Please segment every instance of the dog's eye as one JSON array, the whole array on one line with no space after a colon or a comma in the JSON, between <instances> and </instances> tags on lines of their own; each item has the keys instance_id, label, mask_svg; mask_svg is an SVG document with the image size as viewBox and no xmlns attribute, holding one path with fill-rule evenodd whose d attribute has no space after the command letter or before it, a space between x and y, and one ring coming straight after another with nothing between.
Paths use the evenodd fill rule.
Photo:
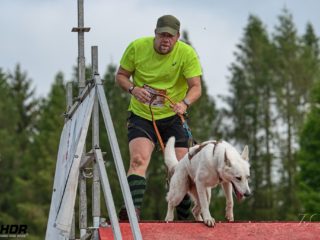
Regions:
<instances>
[{"instance_id":1,"label":"dog's eye","mask_svg":"<svg viewBox=\"0 0 320 240\"><path fill-rule=\"evenodd\" d=\"M237 180L240 181L243 179L240 177L236 177Z\"/></svg>"}]
</instances>

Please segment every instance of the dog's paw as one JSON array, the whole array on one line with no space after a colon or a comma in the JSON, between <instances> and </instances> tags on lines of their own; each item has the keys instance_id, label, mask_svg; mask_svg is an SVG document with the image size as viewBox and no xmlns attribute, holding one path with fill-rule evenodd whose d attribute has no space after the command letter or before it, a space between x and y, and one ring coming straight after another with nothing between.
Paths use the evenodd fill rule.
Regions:
<instances>
[{"instance_id":1,"label":"dog's paw","mask_svg":"<svg viewBox=\"0 0 320 240\"><path fill-rule=\"evenodd\" d=\"M233 222L234 220L233 212L229 211L231 212L227 211L225 216L226 218L229 222Z\"/></svg>"},{"instance_id":2,"label":"dog's paw","mask_svg":"<svg viewBox=\"0 0 320 240\"><path fill-rule=\"evenodd\" d=\"M204 219L204 224L209 227L214 227L215 223L215 219L214 218L210 218L208 219Z\"/></svg>"},{"instance_id":3,"label":"dog's paw","mask_svg":"<svg viewBox=\"0 0 320 240\"><path fill-rule=\"evenodd\" d=\"M174 219L174 217L170 215L167 215L165 219L166 222L173 221Z\"/></svg>"}]
</instances>

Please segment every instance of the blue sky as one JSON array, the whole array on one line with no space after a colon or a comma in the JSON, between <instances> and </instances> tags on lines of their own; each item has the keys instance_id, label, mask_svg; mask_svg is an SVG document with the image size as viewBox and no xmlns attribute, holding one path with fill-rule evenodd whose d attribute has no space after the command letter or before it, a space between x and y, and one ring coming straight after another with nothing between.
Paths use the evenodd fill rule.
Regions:
<instances>
[{"instance_id":1,"label":"blue sky","mask_svg":"<svg viewBox=\"0 0 320 240\"><path fill-rule=\"evenodd\" d=\"M171 14L180 18L182 30L188 30L191 41L199 54L203 68L204 76L210 95L217 99L217 95L224 95L228 93L228 68L234 59L233 54L243 35L243 30L247 23L249 13L258 16L265 25L269 32L273 32L274 27L278 22L277 18L285 6L292 15L299 34L303 34L307 22L311 22L318 36L320 32L320 24L319 17L320 1L314 0L270 0L266 1L256 0L226 0L222 1L214 0L109 0L84 0L85 12L85 26L91 27L91 31L85 35L86 63L90 65L90 47L97 44L99 51L99 69L101 74L105 73L106 65L111 62L117 65L125 48L130 42L138 37L152 35L158 17L165 14ZM33 81L38 96L45 96L48 92L55 76L58 71L63 71L66 80L71 79L72 75L72 67L77 64L77 34L71 32L72 27L77 26L77 0L0 0L0 7L1 11L0 20L1 37L0 42L0 67L5 71L12 70L18 62Z\"/></svg>"}]
</instances>

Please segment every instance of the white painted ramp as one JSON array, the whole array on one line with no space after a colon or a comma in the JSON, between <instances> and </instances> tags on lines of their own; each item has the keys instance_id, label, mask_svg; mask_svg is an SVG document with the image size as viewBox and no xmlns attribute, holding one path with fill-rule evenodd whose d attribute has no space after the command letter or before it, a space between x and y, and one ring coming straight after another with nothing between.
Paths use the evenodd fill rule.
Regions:
<instances>
[{"instance_id":1,"label":"white painted ramp","mask_svg":"<svg viewBox=\"0 0 320 240\"><path fill-rule=\"evenodd\" d=\"M78 181L79 173L79 167L86 137L88 129L95 96L95 88L92 88L90 92L80 104L71 118L65 124L61 135L56 167L51 203L45 240L53 240L68 239L70 234Z\"/></svg>"}]
</instances>

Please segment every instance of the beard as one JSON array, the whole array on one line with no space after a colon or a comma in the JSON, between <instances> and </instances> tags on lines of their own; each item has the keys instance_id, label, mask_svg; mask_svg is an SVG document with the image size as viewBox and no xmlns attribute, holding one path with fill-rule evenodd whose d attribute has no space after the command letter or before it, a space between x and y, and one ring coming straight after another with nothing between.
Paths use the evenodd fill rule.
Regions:
<instances>
[{"instance_id":1,"label":"beard","mask_svg":"<svg viewBox=\"0 0 320 240\"><path fill-rule=\"evenodd\" d=\"M170 52L171 52L172 48L170 45L166 45L160 44L157 49L157 52L161 54L166 54Z\"/></svg>"}]
</instances>

